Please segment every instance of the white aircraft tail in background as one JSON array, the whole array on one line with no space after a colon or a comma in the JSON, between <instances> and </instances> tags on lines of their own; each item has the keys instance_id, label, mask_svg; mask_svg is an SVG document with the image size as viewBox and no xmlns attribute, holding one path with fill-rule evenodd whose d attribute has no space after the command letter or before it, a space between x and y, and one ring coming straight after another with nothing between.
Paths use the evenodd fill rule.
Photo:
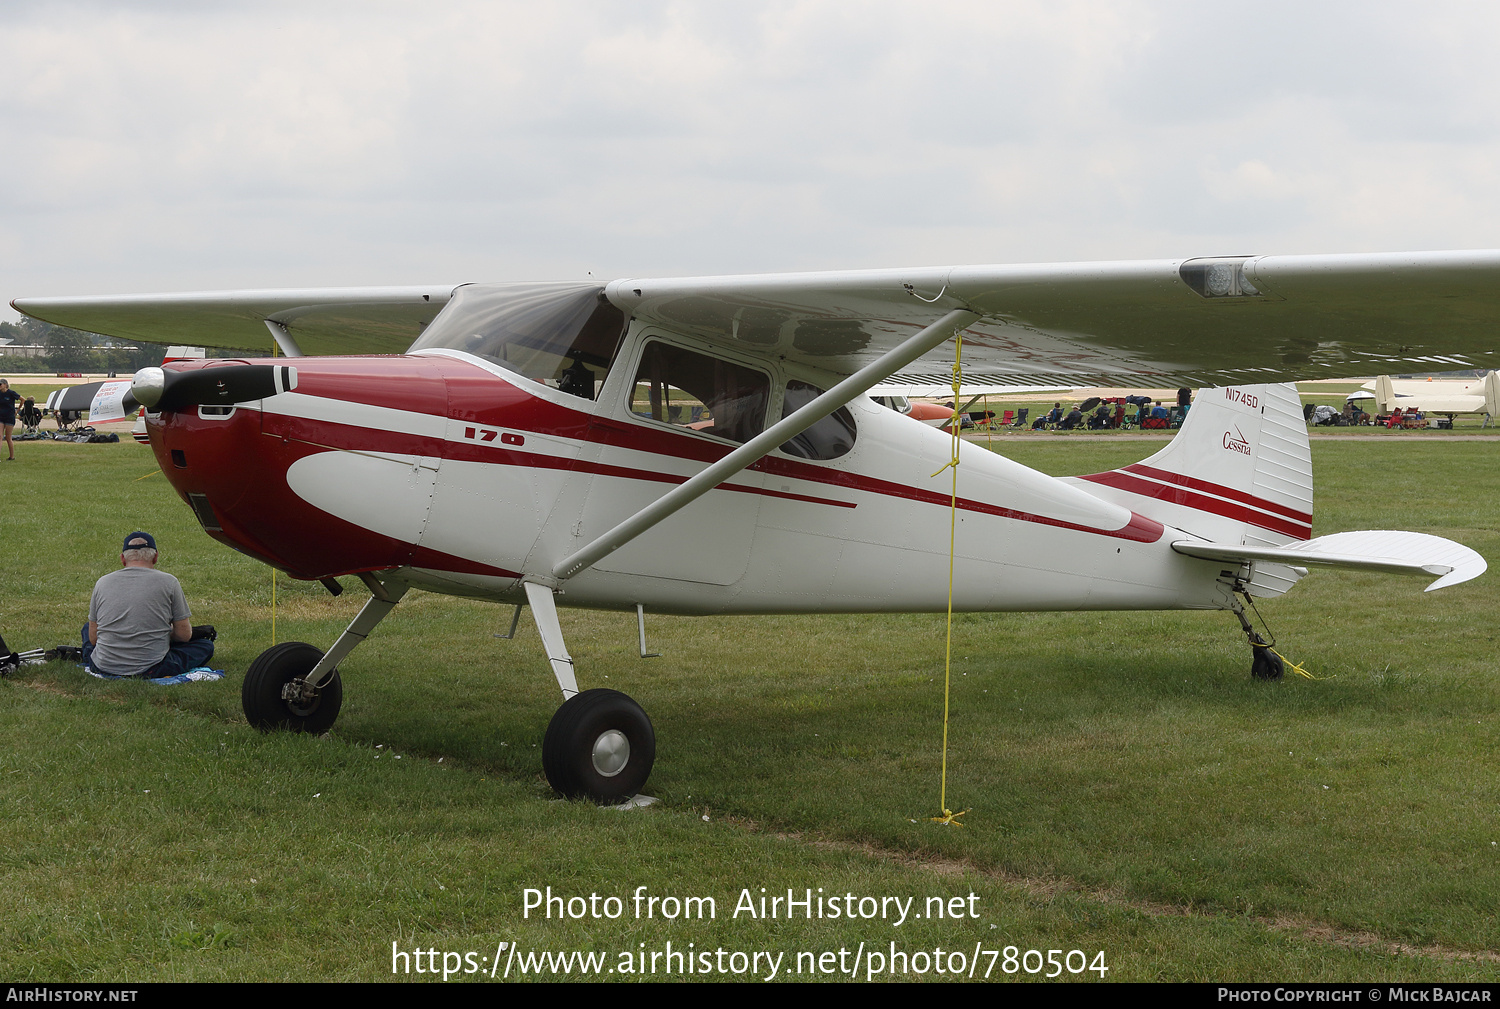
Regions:
<instances>
[{"instance_id":1,"label":"white aircraft tail in background","mask_svg":"<svg viewBox=\"0 0 1500 1009\"><path fill-rule=\"evenodd\" d=\"M1500 372L1492 370L1483 378L1455 379L1394 379L1388 375L1380 375L1372 382L1365 383L1364 389L1374 391L1377 409L1383 413L1390 413L1399 408L1439 414L1485 414L1491 417L1500 416Z\"/></svg>"}]
</instances>

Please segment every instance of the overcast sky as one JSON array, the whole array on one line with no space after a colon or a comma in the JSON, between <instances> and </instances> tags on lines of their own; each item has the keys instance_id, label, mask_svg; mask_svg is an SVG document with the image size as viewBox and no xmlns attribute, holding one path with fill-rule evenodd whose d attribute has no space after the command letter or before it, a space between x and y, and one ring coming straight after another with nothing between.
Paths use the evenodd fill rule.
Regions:
<instances>
[{"instance_id":1,"label":"overcast sky","mask_svg":"<svg viewBox=\"0 0 1500 1009\"><path fill-rule=\"evenodd\" d=\"M1500 246L1500 5L1421 3L667 3L78 3L9 1L0 7L0 295L10 297L257 287L662 276L917 265Z\"/></svg>"}]
</instances>

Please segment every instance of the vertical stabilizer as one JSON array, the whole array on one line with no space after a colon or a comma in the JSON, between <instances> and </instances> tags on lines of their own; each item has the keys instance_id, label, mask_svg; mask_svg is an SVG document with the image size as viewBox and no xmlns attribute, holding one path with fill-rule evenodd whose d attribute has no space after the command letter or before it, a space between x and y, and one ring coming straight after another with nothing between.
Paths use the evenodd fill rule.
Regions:
<instances>
[{"instance_id":1,"label":"vertical stabilizer","mask_svg":"<svg viewBox=\"0 0 1500 1009\"><path fill-rule=\"evenodd\" d=\"M1299 396L1293 384L1201 389L1181 429L1167 446L1143 462L1107 472L1074 478L1073 482L1096 495L1212 543L1276 547L1310 538L1313 496L1310 448ZM1280 565L1265 564L1256 566L1257 595L1279 595L1296 580L1296 574Z\"/></svg>"},{"instance_id":2,"label":"vertical stabilizer","mask_svg":"<svg viewBox=\"0 0 1500 1009\"><path fill-rule=\"evenodd\" d=\"M1396 407L1396 396L1390 375L1380 375L1375 380L1375 402L1378 411L1382 413L1392 413Z\"/></svg>"}]
</instances>

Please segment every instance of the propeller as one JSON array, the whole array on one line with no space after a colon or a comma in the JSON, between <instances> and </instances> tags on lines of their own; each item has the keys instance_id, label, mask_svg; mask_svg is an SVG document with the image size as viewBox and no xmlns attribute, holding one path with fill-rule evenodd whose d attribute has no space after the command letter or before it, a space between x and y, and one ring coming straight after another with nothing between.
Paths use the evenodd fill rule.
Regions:
<instances>
[{"instance_id":1,"label":"propeller","mask_svg":"<svg viewBox=\"0 0 1500 1009\"><path fill-rule=\"evenodd\" d=\"M292 366L240 364L181 371L170 371L157 367L144 368L137 372L132 380L129 397L153 411L175 411L202 405L228 405L266 398L297 388L297 370Z\"/></svg>"},{"instance_id":2,"label":"propeller","mask_svg":"<svg viewBox=\"0 0 1500 1009\"><path fill-rule=\"evenodd\" d=\"M44 404L46 408L55 412L83 412L88 410L95 395L103 382L94 382L59 389L49 394Z\"/></svg>"}]
</instances>

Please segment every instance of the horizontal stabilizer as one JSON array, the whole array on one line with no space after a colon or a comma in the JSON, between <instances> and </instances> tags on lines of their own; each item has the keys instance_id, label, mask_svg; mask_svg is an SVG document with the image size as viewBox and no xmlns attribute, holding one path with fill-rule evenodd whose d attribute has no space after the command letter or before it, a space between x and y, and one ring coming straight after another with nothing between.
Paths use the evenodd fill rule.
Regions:
<instances>
[{"instance_id":1,"label":"horizontal stabilizer","mask_svg":"<svg viewBox=\"0 0 1500 1009\"><path fill-rule=\"evenodd\" d=\"M1265 561L1295 566L1323 566L1440 576L1425 589L1431 591L1475 578L1487 569L1487 563L1478 553L1458 543L1441 537L1407 531L1354 531L1334 534L1279 547L1219 544L1194 539L1172 542L1172 550L1185 555L1206 559L1239 563Z\"/></svg>"}]
</instances>

